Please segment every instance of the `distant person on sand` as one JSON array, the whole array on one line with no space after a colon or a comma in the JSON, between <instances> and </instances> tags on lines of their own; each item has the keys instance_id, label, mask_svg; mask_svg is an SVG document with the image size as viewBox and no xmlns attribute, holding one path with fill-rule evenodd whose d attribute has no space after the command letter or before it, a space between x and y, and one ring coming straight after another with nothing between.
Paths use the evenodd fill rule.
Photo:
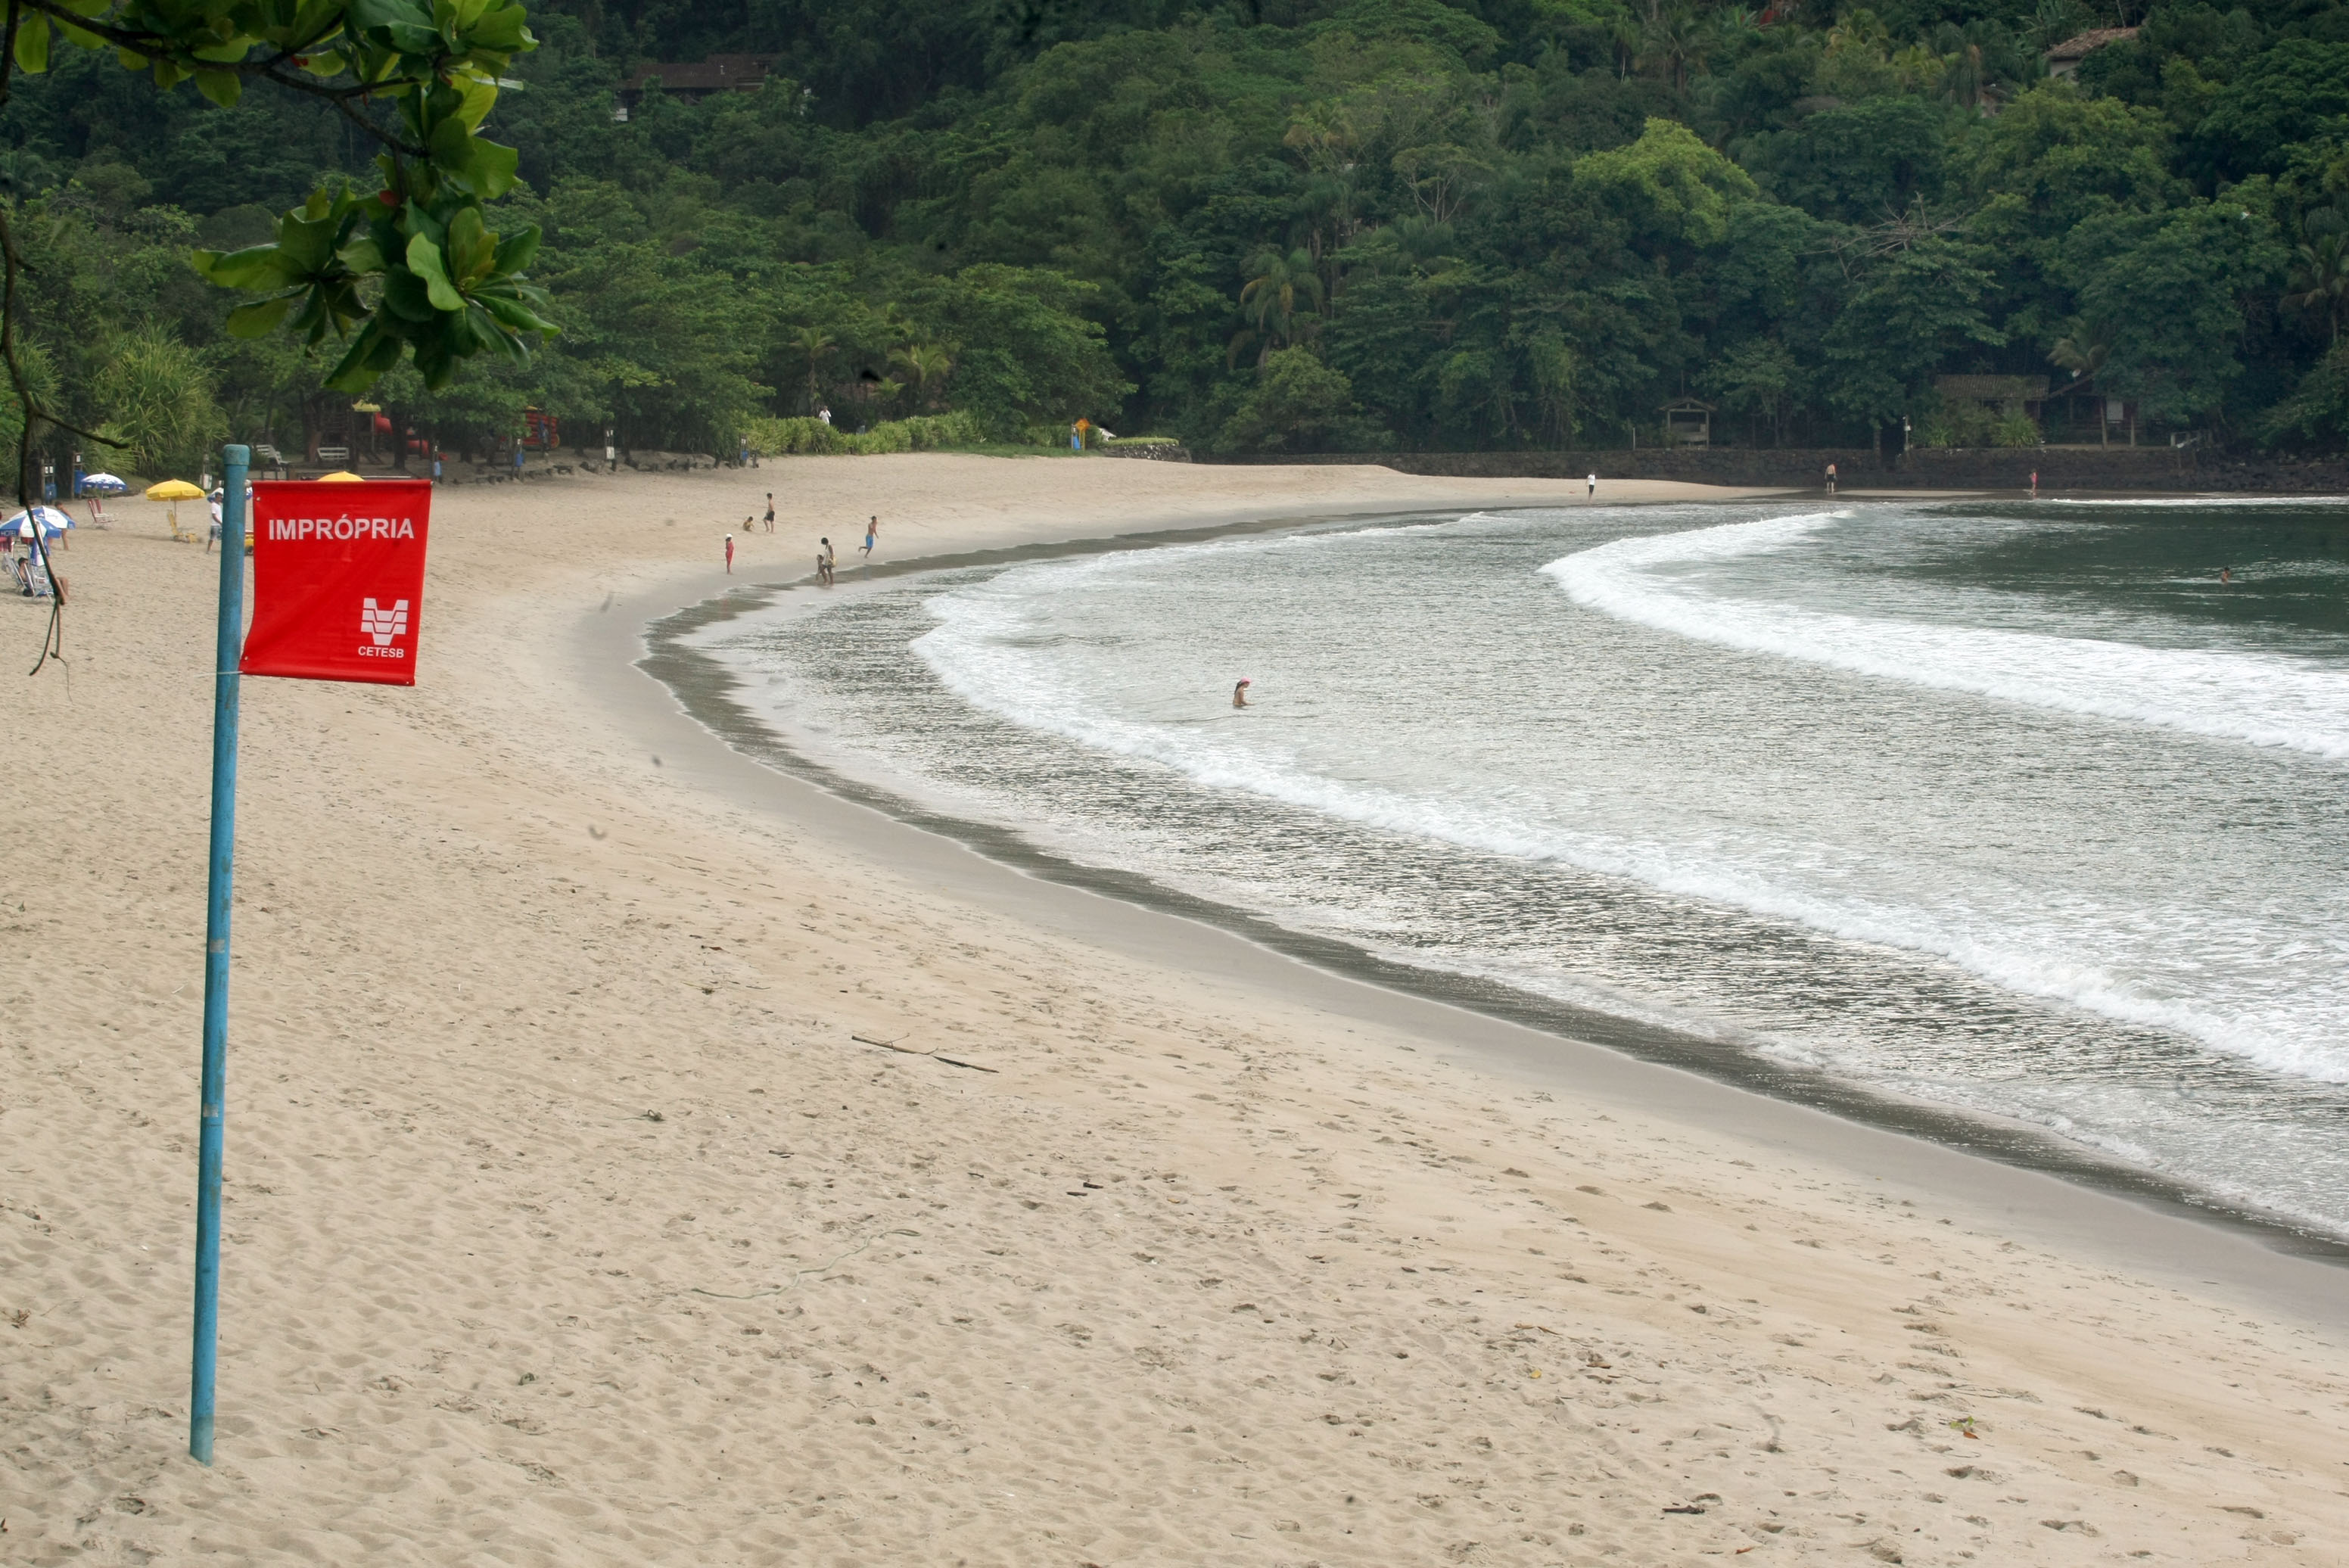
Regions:
<instances>
[{"instance_id":1,"label":"distant person on sand","mask_svg":"<svg viewBox=\"0 0 2349 1568\"><path fill-rule=\"evenodd\" d=\"M871 554L875 547L878 530L877 515L870 518L861 550L868 562Z\"/></svg>"},{"instance_id":2,"label":"distant person on sand","mask_svg":"<svg viewBox=\"0 0 2349 1568\"><path fill-rule=\"evenodd\" d=\"M724 549L726 571L730 575L735 552L734 536L730 531L725 535Z\"/></svg>"},{"instance_id":3,"label":"distant person on sand","mask_svg":"<svg viewBox=\"0 0 2349 1568\"><path fill-rule=\"evenodd\" d=\"M1589 474L1587 480L1588 486L1588 497L1595 499L1596 477L1595 472Z\"/></svg>"},{"instance_id":4,"label":"distant person on sand","mask_svg":"<svg viewBox=\"0 0 2349 1568\"><path fill-rule=\"evenodd\" d=\"M2033 470L2030 475L2030 491L2031 499L2037 500L2039 491L2039 475L2037 470Z\"/></svg>"},{"instance_id":5,"label":"distant person on sand","mask_svg":"<svg viewBox=\"0 0 2349 1568\"><path fill-rule=\"evenodd\" d=\"M1242 678L1236 685L1232 697L1232 706L1236 708L1245 708L1249 706L1247 694L1252 683L1249 678Z\"/></svg>"},{"instance_id":6,"label":"distant person on sand","mask_svg":"<svg viewBox=\"0 0 2349 1568\"><path fill-rule=\"evenodd\" d=\"M826 587L833 585L835 560L833 550L827 536L820 539L820 550L817 561L820 583Z\"/></svg>"},{"instance_id":7,"label":"distant person on sand","mask_svg":"<svg viewBox=\"0 0 2349 1568\"><path fill-rule=\"evenodd\" d=\"M771 534L774 531L775 520L775 511L772 492L767 492L766 500L767 503L763 518L764 531Z\"/></svg>"},{"instance_id":8,"label":"distant person on sand","mask_svg":"<svg viewBox=\"0 0 2349 1568\"><path fill-rule=\"evenodd\" d=\"M1835 462L1829 462L1826 469L1826 488L1827 495L1834 496L1837 491L1837 469Z\"/></svg>"}]
</instances>

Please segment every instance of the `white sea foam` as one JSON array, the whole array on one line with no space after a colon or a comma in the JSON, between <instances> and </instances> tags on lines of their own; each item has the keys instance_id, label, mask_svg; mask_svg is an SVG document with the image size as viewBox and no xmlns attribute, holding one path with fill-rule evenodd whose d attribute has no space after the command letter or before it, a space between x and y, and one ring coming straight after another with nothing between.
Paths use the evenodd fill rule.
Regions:
<instances>
[{"instance_id":1,"label":"white sea foam","mask_svg":"<svg viewBox=\"0 0 2349 1568\"><path fill-rule=\"evenodd\" d=\"M2313 1037L2288 1011L2157 992L2127 973L2127 941L2118 967L2085 955L2124 932L2194 926L2194 912L2066 906L2034 919L2015 912L1986 923L1930 903L1868 892L1861 864L1822 844L1630 837L1514 813L1484 791L1457 785L1423 792L1330 777L1264 741L1244 720L1223 738L1216 724L1173 723L1104 711L1039 634L1052 603L1102 565L1086 562L1030 567L926 602L936 626L911 645L951 692L1018 725L1120 757L1156 763L1210 789L1248 793L1380 830L1530 861L1559 862L1688 898L1785 920L1835 936L1932 954L2014 991L2070 1004L2113 1018L2177 1032L2273 1069L2326 1081L2349 1081L2349 1057L2331 1037ZM1676 562L1793 547L1828 517L1815 515L1624 542L1650 548L1677 541Z\"/></svg>"},{"instance_id":2,"label":"white sea foam","mask_svg":"<svg viewBox=\"0 0 2349 1568\"><path fill-rule=\"evenodd\" d=\"M1844 614L1709 592L1710 570L1740 558L1798 548L1852 512L1807 513L1619 540L1562 558L1541 568L1576 602L1612 616L1719 645L1839 668L1868 676L2117 720L2156 725L2219 739L2292 748L2333 759L2349 758L2349 671L2337 662L2281 655L2150 647L2120 642Z\"/></svg>"}]
</instances>

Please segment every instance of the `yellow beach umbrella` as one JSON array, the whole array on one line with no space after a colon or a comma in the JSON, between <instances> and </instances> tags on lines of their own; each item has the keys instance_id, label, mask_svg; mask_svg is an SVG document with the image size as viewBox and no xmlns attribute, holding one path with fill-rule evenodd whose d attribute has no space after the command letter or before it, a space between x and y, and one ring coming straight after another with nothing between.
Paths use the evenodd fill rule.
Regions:
<instances>
[{"instance_id":1,"label":"yellow beach umbrella","mask_svg":"<svg viewBox=\"0 0 2349 1568\"><path fill-rule=\"evenodd\" d=\"M150 487L144 492L147 499L170 503L169 521L174 540L184 538L179 524L176 509L177 502L181 500L202 500L206 492L195 485L184 480L173 479L161 481Z\"/></svg>"},{"instance_id":2,"label":"yellow beach umbrella","mask_svg":"<svg viewBox=\"0 0 2349 1568\"><path fill-rule=\"evenodd\" d=\"M346 470L338 470L320 477L322 482L365 482L364 477Z\"/></svg>"}]
</instances>

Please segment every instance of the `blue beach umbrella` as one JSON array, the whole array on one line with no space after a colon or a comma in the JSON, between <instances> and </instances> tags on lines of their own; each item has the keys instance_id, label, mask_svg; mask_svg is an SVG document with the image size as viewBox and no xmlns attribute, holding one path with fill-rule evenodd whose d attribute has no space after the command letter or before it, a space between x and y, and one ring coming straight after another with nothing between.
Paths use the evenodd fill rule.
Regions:
<instances>
[{"instance_id":1,"label":"blue beach umbrella","mask_svg":"<svg viewBox=\"0 0 2349 1568\"><path fill-rule=\"evenodd\" d=\"M81 483L84 493L118 494L124 492L129 488L124 480L107 472L99 472L87 475Z\"/></svg>"},{"instance_id":2,"label":"blue beach umbrella","mask_svg":"<svg viewBox=\"0 0 2349 1568\"><path fill-rule=\"evenodd\" d=\"M16 536L29 536L36 526L45 536L53 538L76 526L73 518L59 510L46 506L37 506L27 511L19 511L0 523L0 532Z\"/></svg>"}]
</instances>

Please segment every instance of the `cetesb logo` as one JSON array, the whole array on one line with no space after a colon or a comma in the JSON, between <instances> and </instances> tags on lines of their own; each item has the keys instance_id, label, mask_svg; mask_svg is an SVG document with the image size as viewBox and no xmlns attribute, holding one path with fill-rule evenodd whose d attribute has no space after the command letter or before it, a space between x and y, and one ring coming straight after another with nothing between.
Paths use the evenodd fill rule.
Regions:
<instances>
[{"instance_id":1,"label":"cetesb logo","mask_svg":"<svg viewBox=\"0 0 2349 1568\"><path fill-rule=\"evenodd\" d=\"M380 657L405 658L407 650L391 648L394 640L407 634L409 617L409 600L398 599L387 607L379 607L376 599L368 597L362 600L361 632L372 639L373 647L360 647L358 653Z\"/></svg>"}]
</instances>

